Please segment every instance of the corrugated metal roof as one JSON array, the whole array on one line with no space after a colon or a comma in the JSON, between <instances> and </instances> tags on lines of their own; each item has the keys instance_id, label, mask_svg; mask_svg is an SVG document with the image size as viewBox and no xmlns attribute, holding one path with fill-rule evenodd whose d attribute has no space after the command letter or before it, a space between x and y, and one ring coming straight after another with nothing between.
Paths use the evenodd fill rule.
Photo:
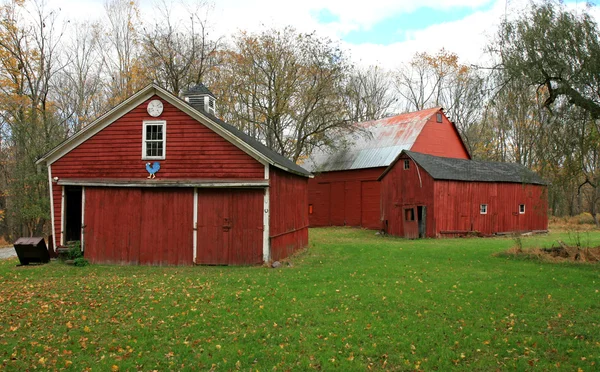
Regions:
<instances>
[{"instance_id":1,"label":"corrugated metal roof","mask_svg":"<svg viewBox=\"0 0 600 372\"><path fill-rule=\"evenodd\" d=\"M409 151L403 151L423 169L435 179L446 180L491 182L501 182L530 184L547 185L548 183L538 175L521 164L512 163L492 162L440 157ZM380 178L380 179L387 173L387 169Z\"/></svg>"},{"instance_id":2,"label":"corrugated metal roof","mask_svg":"<svg viewBox=\"0 0 600 372\"><path fill-rule=\"evenodd\" d=\"M410 150L421 131L431 116L440 111L439 107L399 115L378 120L359 123L355 124L357 130L338 140L346 146L331 152L316 150L301 166L312 172L336 171L389 166L402 150Z\"/></svg>"}]
</instances>

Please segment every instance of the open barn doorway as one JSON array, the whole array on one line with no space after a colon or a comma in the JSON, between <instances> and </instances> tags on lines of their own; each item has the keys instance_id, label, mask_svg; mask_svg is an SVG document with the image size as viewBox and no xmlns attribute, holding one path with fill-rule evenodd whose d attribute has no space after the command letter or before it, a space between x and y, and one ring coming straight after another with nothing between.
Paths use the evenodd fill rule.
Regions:
<instances>
[{"instance_id":1,"label":"open barn doorway","mask_svg":"<svg viewBox=\"0 0 600 372\"><path fill-rule=\"evenodd\" d=\"M417 208L417 212L418 230L419 238L423 238L426 237L426 207L424 206L418 206Z\"/></svg>"},{"instance_id":2,"label":"open barn doorway","mask_svg":"<svg viewBox=\"0 0 600 372\"><path fill-rule=\"evenodd\" d=\"M82 187L78 186L65 186L65 211L64 242L65 244L70 241L81 241L82 215Z\"/></svg>"}]
</instances>

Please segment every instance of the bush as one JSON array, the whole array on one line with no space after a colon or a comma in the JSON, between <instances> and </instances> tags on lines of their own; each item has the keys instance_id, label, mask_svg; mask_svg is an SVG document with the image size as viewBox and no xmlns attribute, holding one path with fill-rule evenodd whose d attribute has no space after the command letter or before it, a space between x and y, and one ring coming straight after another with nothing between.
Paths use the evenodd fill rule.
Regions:
<instances>
[{"instance_id":1,"label":"bush","mask_svg":"<svg viewBox=\"0 0 600 372\"><path fill-rule=\"evenodd\" d=\"M83 257L78 257L73 260L73 265L75 266L82 267L90 265L89 261Z\"/></svg>"},{"instance_id":2,"label":"bush","mask_svg":"<svg viewBox=\"0 0 600 372\"><path fill-rule=\"evenodd\" d=\"M74 241L68 243L69 249L67 253L67 259L72 260L78 259L83 257L83 253L81 250L81 246L80 241Z\"/></svg>"}]
</instances>

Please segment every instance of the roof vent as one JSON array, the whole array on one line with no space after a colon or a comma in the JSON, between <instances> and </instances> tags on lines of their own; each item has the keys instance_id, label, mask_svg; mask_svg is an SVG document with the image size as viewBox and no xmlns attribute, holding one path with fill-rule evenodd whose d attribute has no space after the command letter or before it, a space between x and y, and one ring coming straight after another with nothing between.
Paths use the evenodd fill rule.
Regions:
<instances>
[{"instance_id":1,"label":"roof vent","mask_svg":"<svg viewBox=\"0 0 600 372\"><path fill-rule=\"evenodd\" d=\"M205 112L210 114L215 115L216 104L216 100L214 95L206 86L201 83L199 83L183 93L183 99L187 102L198 111Z\"/></svg>"}]
</instances>

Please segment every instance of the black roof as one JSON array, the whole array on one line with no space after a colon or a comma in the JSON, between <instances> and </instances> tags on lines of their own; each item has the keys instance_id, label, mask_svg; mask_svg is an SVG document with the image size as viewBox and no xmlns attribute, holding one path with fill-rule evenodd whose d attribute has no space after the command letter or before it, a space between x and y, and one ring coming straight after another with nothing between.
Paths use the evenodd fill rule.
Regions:
<instances>
[{"instance_id":1,"label":"black roof","mask_svg":"<svg viewBox=\"0 0 600 372\"><path fill-rule=\"evenodd\" d=\"M232 134L275 163L293 172L305 176L311 176L311 173L287 158L272 150L255 139L231 125L225 122L213 115L207 112L201 111L202 114L210 118L212 122L218 125ZM189 106L193 107L195 106L191 105Z\"/></svg>"},{"instance_id":2,"label":"black roof","mask_svg":"<svg viewBox=\"0 0 600 372\"><path fill-rule=\"evenodd\" d=\"M215 98L214 94L203 84L202 83L198 83L198 84L190 88L186 91L185 90L184 95L193 95L206 94L211 96Z\"/></svg>"},{"instance_id":3,"label":"black roof","mask_svg":"<svg viewBox=\"0 0 600 372\"><path fill-rule=\"evenodd\" d=\"M522 165L513 163L492 162L472 160L440 157L409 151L402 151L411 158L423 169L435 179L446 180L515 183L547 185L548 183L534 172Z\"/></svg>"}]
</instances>

